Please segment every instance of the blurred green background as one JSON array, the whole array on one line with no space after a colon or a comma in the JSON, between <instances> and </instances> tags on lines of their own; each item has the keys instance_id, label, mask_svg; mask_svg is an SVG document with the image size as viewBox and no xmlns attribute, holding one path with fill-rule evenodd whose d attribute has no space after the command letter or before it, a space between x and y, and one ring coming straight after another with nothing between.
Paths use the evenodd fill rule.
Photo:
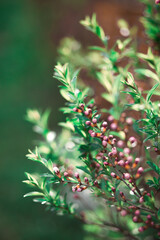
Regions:
<instances>
[{"instance_id":1,"label":"blurred green background","mask_svg":"<svg viewBox=\"0 0 160 240\"><path fill-rule=\"evenodd\" d=\"M28 148L32 149L34 145L33 141L37 136L32 132L31 125L25 121L24 116L27 108L39 108L44 109L49 107L52 109L51 126L57 130L57 122L64 118L57 109L64 104L59 94L57 86L57 81L52 78L54 64L56 63L57 51L57 46L61 38L67 35L74 34L80 35L79 28L79 20L84 17L88 1L62 0L1 0L0 5L0 34L1 38L0 51L0 60L1 64L0 68L1 76L0 86L1 96L0 106L1 142L0 147L1 151L0 170L0 181L1 185L0 192L0 238L1 240L56 239L76 239L83 239L83 232L82 227L79 222L66 217L59 217L49 212L46 212L44 208L38 204L32 202L31 199L23 199L23 195L28 191L28 187L21 181L25 179L24 171L34 172L38 166L36 166L25 158Z\"/></svg>"}]
</instances>

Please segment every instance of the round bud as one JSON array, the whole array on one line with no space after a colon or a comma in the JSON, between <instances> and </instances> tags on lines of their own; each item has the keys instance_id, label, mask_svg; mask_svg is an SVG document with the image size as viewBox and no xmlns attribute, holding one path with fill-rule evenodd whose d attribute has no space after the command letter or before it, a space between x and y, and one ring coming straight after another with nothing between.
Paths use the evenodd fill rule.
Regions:
<instances>
[{"instance_id":1,"label":"round bud","mask_svg":"<svg viewBox=\"0 0 160 240\"><path fill-rule=\"evenodd\" d=\"M111 172L111 176L114 178L116 178L117 175L113 172Z\"/></svg>"},{"instance_id":2,"label":"round bud","mask_svg":"<svg viewBox=\"0 0 160 240\"><path fill-rule=\"evenodd\" d=\"M117 142L117 146L120 148L122 148L124 145L124 141L120 140Z\"/></svg>"},{"instance_id":3,"label":"round bud","mask_svg":"<svg viewBox=\"0 0 160 240\"><path fill-rule=\"evenodd\" d=\"M108 116L108 121L111 122L115 121L114 120L114 117L111 115Z\"/></svg>"},{"instance_id":4,"label":"round bud","mask_svg":"<svg viewBox=\"0 0 160 240\"><path fill-rule=\"evenodd\" d=\"M106 147L107 145L107 141L104 141L103 139L102 143L103 147Z\"/></svg>"},{"instance_id":5,"label":"round bud","mask_svg":"<svg viewBox=\"0 0 160 240\"><path fill-rule=\"evenodd\" d=\"M135 137L133 137L133 136L129 138L129 140L131 143L132 144L136 142L137 141Z\"/></svg>"},{"instance_id":6,"label":"round bud","mask_svg":"<svg viewBox=\"0 0 160 240\"><path fill-rule=\"evenodd\" d=\"M85 122L87 126L90 126L91 124L91 122L89 121L87 121Z\"/></svg>"},{"instance_id":7,"label":"round bud","mask_svg":"<svg viewBox=\"0 0 160 240\"><path fill-rule=\"evenodd\" d=\"M55 174L59 174L60 172L59 168L57 167L53 167L53 172L54 170Z\"/></svg>"},{"instance_id":8,"label":"round bud","mask_svg":"<svg viewBox=\"0 0 160 240\"><path fill-rule=\"evenodd\" d=\"M105 120L102 124L103 125L101 126L106 128L108 124Z\"/></svg>"},{"instance_id":9,"label":"round bud","mask_svg":"<svg viewBox=\"0 0 160 240\"><path fill-rule=\"evenodd\" d=\"M79 110L75 107L74 109L73 107L73 111L76 112Z\"/></svg>"},{"instance_id":10,"label":"round bud","mask_svg":"<svg viewBox=\"0 0 160 240\"><path fill-rule=\"evenodd\" d=\"M97 119L95 118L93 118L92 121L93 124L96 124L97 123Z\"/></svg>"},{"instance_id":11,"label":"round bud","mask_svg":"<svg viewBox=\"0 0 160 240\"><path fill-rule=\"evenodd\" d=\"M92 132L91 135L91 137L96 137L96 133L94 132Z\"/></svg>"},{"instance_id":12,"label":"round bud","mask_svg":"<svg viewBox=\"0 0 160 240\"><path fill-rule=\"evenodd\" d=\"M68 175L68 172L64 172L64 177L68 177L69 173Z\"/></svg>"},{"instance_id":13,"label":"round bud","mask_svg":"<svg viewBox=\"0 0 160 240\"><path fill-rule=\"evenodd\" d=\"M111 131L112 130L116 130L118 126L117 125L116 123L112 123L110 126Z\"/></svg>"},{"instance_id":14,"label":"round bud","mask_svg":"<svg viewBox=\"0 0 160 240\"><path fill-rule=\"evenodd\" d=\"M88 182L88 178L86 177L85 176L84 180L87 184Z\"/></svg>"},{"instance_id":15,"label":"round bud","mask_svg":"<svg viewBox=\"0 0 160 240\"><path fill-rule=\"evenodd\" d=\"M118 160L118 165L120 166L124 166L125 164L124 160L120 160L119 162Z\"/></svg>"},{"instance_id":16,"label":"round bud","mask_svg":"<svg viewBox=\"0 0 160 240\"><path fill-rule=\"evenodd\" d=\"M76 179L77 178L79 178L79 173L77 171L75 174Z\"/></svg>"},{"instance_id":17,"label":"round bud","mask_svg":"<svg viewBox=\"0 0 160 240\"><path fill-rule=\"evenodd\" d=\"M123 154L128 154L126 155L130 154L130 149L128 148L124 148L123 152L125 153Z\"/></svg>"},{"instance_id":18,"label":"round bud","mask_svg":"<svg viewBox=\"0 0 160 240\"><path fill-rule=\"evenodd\" d=\"M126 210L122 210L120 213L122 217L123 215L123 217L127 215L127 211Z\"/></svg>"},{"instance_id":19,"label":"round bud","mask_svg":"<svg viewBox=\"0 0 160 240\"><path fill-rule=\"evenodd\" d=\"M135 161L136 165L137 164L140 162L140 158L136 158Z\"/></svg>"},{"instance_id":20,"label":"round bud","mask_svg":"<svg viewBox=\"0 0 160 240\"><path fill-rule=\"evenodd\" d=\"M123 173L123 175L124 179L129 180L130 178L131 177L129 173Z\"/></svg>"},{"instance_id":21,"label":"round bud","mask_svg":"<svg viewBox=\"0 0 160 240\"><path fill-rule=\"evenodd\" d=\"M142 196L141 198L140 196L139 203L143 203L144 202L144 198Z\"/></svg>"},{"instance_id":22,"label":"round bud","mask_svg":"<svg viewBox=\"0 0 160 240\"><path fill-rule=\"evenodd\" d=\"M144 227L142 226L138 228L139 233L140 232L143 232L144 231Z\"/></svg>"},{"instance_id":23,"label":"round bud","mask_svg":"<svg viewBox=\"0 0 160 240\"><path fill-rule=\"evenodd\" d=\"M137 173L142 174L144 170L143 167L139 167L137 171Z\"/></svg>"},{"instance_id":24,"label":"round bud","mask_svg":"<svg viewBox=\"0 0 160 240\"><path fill-rule=\"evenodd\" d=\"M136 216L133 217L133 222L138 222L138 217Z\"/></svg>"},{"instance_id":25,"label":"round bud","mask_svg":"<svg viewBox=\"0 0 160 240\"><path fill-rule=\"evenodd\" d=\"M105 161L105 162L102 163L106 166L110 165L109 164L109 163Z\"/></svg>"},{"instance_id":26,"label":"round bud","mask_svg":"<svg viewBox=\"0 0 160 240\"><path fill-rule=\"evenodd\" d=\"M126 123L129 125L132 125L133 123L133 119L129 117L129 118L126 119Z\"/></svg>"},{"instance_id":27,"label":"round bud","mask_svg":"<svg viewBox=\"0 0 160 240\"><path fill-rule=\"evenodd\" d=\"M140 210L136 210L134 214L137 216L141 215L140 214Z\"/></svg>"},{"instance_id":28,"label":"round bud","mask_svg":"<svg viewBox=\"0 0 160 240\"><path fill-rule=\"evenodd\" d=\"M82 188L78 188L77 191L78 192L82 192Z\"/></svg>"}]
</instances>

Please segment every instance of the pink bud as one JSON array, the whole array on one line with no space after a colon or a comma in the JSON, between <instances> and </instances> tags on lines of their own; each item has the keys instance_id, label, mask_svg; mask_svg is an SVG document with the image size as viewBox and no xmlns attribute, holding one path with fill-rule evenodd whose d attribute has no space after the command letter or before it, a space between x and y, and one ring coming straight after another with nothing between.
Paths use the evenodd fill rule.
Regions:
<instances>
[{"instance_id":1,"label":"pink bud","mask_svg":"<svg viewBox=\"0 0 160 240\"><path fill-rule=\"evenodd\" d=\"M129 180L131 176L130 175L129 173L123 173L123 177L127 180Z\"/></svg>"},{"instance_id":2,"label":"pink bud","mask_svg":"<svg viewBox=\"0 0 160 240\"><path fill-rule=\"evenodd\" d=\"M92 119L93 124L96 124L97 123L97 119L95 118Z\"/></svg>"},{"instance_id":3,"label":"pink bud","mask_svg":"<svg viewBox=\"0 0 160 240\"><path fill-rule=\"evenodd\" d=\"M142 203L144 202L144 198L142 197L140 197L139 202Z\"/></svg>"},{"instance_id":4,"label":"pink bud","mask_svg":"<svg viewBox=\"0 0 160 240\"><path fill-rule=\"evenodd\" d=\"M77 171L75 174L76 179L77 178L79 178L79 173Z\"/></svg>"},{"instance_id":5,"label":"pink bud","mask_svg":"<svg viewBox=\"0 0 160 240\"><path fill-rule=\"evenodd\" d=\"M117 150L115 146L113 149L112 147L112 151L113 155L116 155L117 154Z\"/></svg>"},{"instance_id":6,"label":"pink bud","mask_svg":"<svg viewBox=\"0 0 160 240\"><path fill-rule=\"evenodd\" d=\"M129 125L132 125L133 123L133 119L129 117L129 118L126 119L126 123Z\"/></svg>"},{"instance_id":7,"label":"pink bud","mask_svg":"<svg viewBox=\"0 0 160 240\"><path fill-rule=\"evenodd\" d=\"M119 162L118 160L118 165L120 166L124 166L125 163L124 160L120 160Z\"/></svg>"},{"instance_id":8,"label":"pink bud","mask_svg":"<svg viewBox=\"0 0 160 240\"><path fill-rule=\"evenodd\" d=\"M137 164L140 162L140 158L136 158L135 161L136 165Z\"/></svg>"},{"instance_id":9,"label":"pink bud","mask_svg":"<svg viewBox=\"0 0 160 240\"><path fill-rule=\"evenodd\" d=\"M107 142L103 140L102 143L103 147L106 147L107 146Z\"/></svg>"},{"instance_id":10,"label":"pink bud","mask_svg":"<svg viewBox=\"0 0 160 240\"><path fill-rule=\"evenodd\" d=\"M90 126L91 124L91 122L89 121L87 121L85 122L87 126Z\"/></svg>"},{"instance_id":11,"label":"pink bud","mask_svg":"<svg viewBox=\"0 0 160 240\"><path fill-rule=\"evenodd\" d=\"M137 141L135 137L134 138L133 136L129 138L129 140L132 144L136 142Z\"/></svg>"},{"instance_id":12,"label":"pink bud","mask_svg":"<svg viewBox=\"0 0 160 240\"><path fill-rule=\"evenodd\" d=\"M91 135L91 137L96 137L96 133L94 132L92 132Z\"/></svg>"},{"instance_id":13,"label":"pink bud","mask_svg":"<svg viewBox=\"0 0 160 240\"><path fill-rule=\"evenodd\" d=\"M77 188L74 186L72 186L72 192L76 192Z\"/></svg>"},{"instance_id":14,"label":"pink bud","mask_svg":"<svg viewBox=\"0 0 160 240\"><path fill-rule=\"evenodd\" d=\"M55 174L59 174L60 172L59 168L57 167L53 167L53 172L54 170Z\"/></svg>"},{"instance_id":15,"label":"pink bud","mask_svg":"<svg viewBox=\"0 0 160 240\"><path fill-rule=\"evenodd\" d=\"M160 0L155 0L155 4L160 4Z\"/></svg>"},{"instance_id":16,"label":"pink bud","mask_svg":"<svg viewBox=\"0 0 160 240\"><path fill-rule=\"evenodd\" d=\"M115 191L117 190L113 187L111 188L114 193Z\"/></svg>"},{"instance_id":17,"label":"pink bud","mask_svg":"<svg viewBox=\"0 0 160 240\"><path fill-rule=\"evenodd\" d=\"M131 163L133 159L133 157L132 156L128 156L127 159L128 162Z\"/></svg>"},{"instance_id":18,"label":"pink bud","mask_svg":"<svg viewBox=\"0 0 160 240\"><path fill-rule=\"evenodd\" d=\"M85 176L84 180L87 184L88 182L88 178L86 177Z\"/></svg>"},{"instance_id":19,"label":"pink bud","mask_svg":"<svg viewBox=\"0 0 160 240\"><path fill-rule=\"evenodd\" d=\"M77 191L78 192L82 192L82 188L78 188Z\"/></svg>"},{"instance_id":20,"label":"pink bud","mask_svg":"<svg viewBox=\"0 0 160 240\"><path fill-rule=\"evenodd\" d=\"M122 217L123 215L123 217L127 215L127 211L126 210L122 210L120 213Z\"/></svg>"},{"instance_id":21,"label":"pink bud","mask_svg":"<svg viewBox=\"0 0 160 240\"><path fill-rule=\"evenodd\" d=\"M117 142L117 146L121 148L124 146L124 141L120 140Z\"/></svg>"},{"instance_id":22,"label":"pink bud","mask_svg":"<svg viewBox=\"0 0 160 240\"><path fill-rule=\"evenodd\" d=\"M124 153L123 152L119 152L119 156L123 158L124 157Z\"/></svg>"},{"instance_id":23,"label":"pink bud","mask_svg":"<svg viewBox=\"0 0 160 240\"><path fill-rule=\"evenodd\" d=\"M110 116L109 114L108 119L109 122L113 122L114 118L111 114Z\"/></svg>"},{"instance_id":24,"label":"pink bud","mask_svg":"<svg viewBox=\"0 0 160 240\"><path fill-rule=\"evenodd\" d=\"M143 173L144 170L143 167L139 167L137 171L138 174L139 172L139 174Z\"/></svg>"},{"instance_id":25,"label":"pink bud","mask_svg":"<svg viewBox=\"0 0 160 240\"><path fill-rule=\"evenodd\" d=\"M106 166L110 165L109 164L109 163L105 161L103 164Z\"/></svg>"},{"instance_id":26,"label":"pink bud","mask_svg":"<svg viewBox=\"0 0 160 240\"><path fill-rule=\"evenodd\" d=\"M138 217L136 216L133 217L133 222L137 222L138 221Z\"/></svg>"},{"instance_id":27,"label":"pink bud","mask_svg":"<svg viewBox=\"0 0 160 240\"><path fill-rule=\"evenodd\" d=\"M144 230L144 227L142 226L143 227L139 227L138 231L141 232L145 231Z\"/></svg>"},{"instance_id":28,"label":"pink bud","mask_svg":"<svg viewBox=\"0 0 160 240\"><path fill-rule=\"evenodd\" d=\"M124 148L124 152L123 150L124 154L128 154L126 155L130 154L130 149L128 148Z\"/></svg>"},{"instance_id":29,"label":"pink bud","mask_svg":"<svg viewBox=\"0 0 160 240\"><path fill-rule=\"evenodd\" d=\"M110 129L115 130L116 130L118 126L117 125L116 123L112 123L110 126Z\"/></svg>"},{"instance_id":30,"label":"pink bud","mask_svg":"<svg viewBox=\"0 0 160 240\"><path fill-rule=\"evenodd\" d=\"M103 140L106 141L108 141L108 137L107 136L103 136Z\"/></svg>"},{"instance_id":31,"label":"pink bud","mask_svg":"<svg viewBox=\"0 0 160 240\"><path fill-rule=\"evenodd\" d=\"M64 177L68 177L69 173L68 175L68 172L64 172Z\"/></svg>"},{"instance_id":32,"label":"pink bud","mask_svg":"<svg viewBox=\"0 0 160 240\"><path fill-rule=\"evenodd\" d=\"M111 172L111 176L114 178L116 178L117 175L113 172Z\"/></svg>"},{"instance_id":33,"label":"pink bud","mask_svg":"<svg viewBox=\"0 0 160 240\"><path fill-rule=\"evenodd\" d=\"M141 215L140 214L140 210L136 210L134 214L137 216Z\"/></svg>"},{"instance_id":34,"label":"pink bud","mask_svg":"<svg viewBox=\"0 0 160 240\"><path fill-rule=\"evenodd\" d=\"M147 215L147 219L150 220L151 220L152 216L151 218L151 215Z\"/></svg>"},{"instance_id":35,"label":"pink bud","mask_svg":"<svg viewBox=\"0 0 160 240\"><path fill-rule=\"evenodd\" d=\"M113 135L109 135L109 138L110 140L113 139Z\"/></svg>"},{"instance_id":36,"label":"pink bud","mask_svg":"<svg viewBox=\"0 0 160 240\"><path fill-rule=\"evenodd\" d=\"M73 111L76 112L79 110L75 107L74 109L73 107Z\"/></svg>"}]
</instances>

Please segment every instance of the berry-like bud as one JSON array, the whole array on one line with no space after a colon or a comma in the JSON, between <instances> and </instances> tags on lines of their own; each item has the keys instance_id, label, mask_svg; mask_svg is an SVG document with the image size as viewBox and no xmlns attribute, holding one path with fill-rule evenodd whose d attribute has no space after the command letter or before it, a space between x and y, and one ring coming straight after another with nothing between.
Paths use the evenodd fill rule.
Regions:
<instances>
[{"instance_id":1,"label":"berry-like bud","mask_svg":"<svg viewBox=\"0 0 160 240\"><path fill-rule=\"evenodd\" d=\"M79 110L75 107L74 109L73 107L73 111L76 112Z\"/></svg>"},{"instance_id":2,"label":"berry-like bud","mask_svg":"<svg viewBox=\"0 0 160 240\"><path fill-rule=\"evenodd\" d=\"M125 164L124 160L120 160L119 162L118 160L118 165L120 166L124 166Z\"/></svg>"},{"instance_id":3,"label":"berry-like bud","mask_svg":"<svg viewBox=\"0 0 160 240\"><path fill-rule=\"evenodd\" d=\"M103 139L102 143L103 147L106 147L107 145L107 141L104 141Z\"/></svg>"},{"instance_id":4,"label":"berry-like bud","mask_svg":"<svg viewBox=\"0 0 160 240\"><path fill-rule=\"evenodd\" d=\"M72 186L72 192L76 192L77 188L78 187Z\"/></svg>"},{"instance_id":5,"label":"berry-like bud","mask_svg":"<svg viewBox=\"0 0 160 240\"><path fill-rule=\"evenodd\" d=\"M84 104L80 104L80 108L84 108Z\"/></svg>"},{"instance_id":6,"label":"berry-like bud","mask_svg":"<svg viewBox=\"0 0 160 240\"><path fill-rule=\"evenodd\" d=\"M110 126L110 129L115 130L116 130L118 126L117 125L116 123L112 123Z\"/></svg>"},{"instance_id":7,"label":"berry-like bud","mask_svg":"<svg viewBox=\"0 0 160 240\"><path fill-rule=\"evenodd\" d=\"M116 178L117 175L113 172L111 172L111 176L114 178Z\"/></svg>"},{"instance_id":8,"label":"berry-like bud","mask_svg":"<svg viewBox=\"0 0 160 240\"><path fill-rule=\"evenodd\" d=\"M68 175L68 172L64 172L64 177L68 177L69 173Z\"/></svg>"},{"instance_id":9,"label":"berry-like bud","mask_svg":"<svg viewBox=\"0 0 160 240\"><path fill-rule=\"evenodd\" d=\"M140 227L139 227L138 231L141 232L143 232L145 230L143 226L142 226Z\"/></svg>"},{"instance_id":10,"label":"berry-like bud","mask_svg":"<svg viewBox=\"0 0 160 240\"><path fill-rule=\"evenodd\" d=\"M113 187L111 188L113 193L114 192L117 190Z\"/></svg>"},{"instance_id":11,"label":"berry-like bud","mask_svg":"<svg viewBox=\"0 0 160 240\"><path fill-rule=\"evenodd\" d=\"M76 179L77 178L79 178L79 173L77 171L75 174Z\"/></svg>"},{"instance_id":12,"label":"berry-like bud","mask_svg":"<svg viewBox=\"0 0 160 240\"><path fill-rule=\"evenodd\" d=\"M119 152L119 155L122 159L124 157L124 153L123 152Z\"/></svg>"},{"instance_id":13,"label":"berry-like bud","mask_svg":"<svg viewBox=\"0 0 160 240\"><path fill-rule=\"evenodd\" d=\"M124 148L124 152L123 150L124 154L128 154L126 155L130 154L130 149L128 148Z\"/></svg>"},{"instance_id":14,"label":"berry-like bud","mask_svg":"<svg viewBox=\"0 0 160 240\"><path fill-rule=\"evenodd\" d=\"M97 123L97 119L95 118L93 118L92 121L93 124L96 124Z\"/></svg>"},{"instance_id":15,"label":"berry-like bud","mask_svg":"<svg viewBox=\"0 0 160 240\"><path fill-rule=\"evenodd\" d=\"M87 126L90 126L91 124L91 122L89 121L87 121L85 122Z\"/></svg>"},{"instance_id":16,"label":"berry-like bud","mask_svg":"<svg viewBox=\"0 0 160 240\"><path fill-rule=\"evenodd\" d=\"M127 159L128 163L131 163L133 159L133 157L132 156L128 156Z\"/></svg>"},{"instance_id":17,"label":"berry-like bud","mask_svg":"<svg viewBox=\"0 0 160 240\"><path fill-rule=\"evenodd\" d=\"M144 198L142 196L141 198L140 196L139 203L143 203L144 202Z\"/></svg>"},{"instance_id":18,"label":"berry-like bud","mask_svg":"<svg viewBox=\"0 0 160 240\"><path fill-rule=\"evenodd\" d=\"M123 175L124 179L129 180L130 178L131 177L129 173L123 173Z\"/></svg>"},{"instance_id":19,"label":"berry-like bud","mask_svg":"<svg viewBox=\"0 0 160 240\"><path fill-rule=\"evenodd\" d=\"M96 133L94 132L92 132L91 135L91 137L96 137Z\"/></svg>"},{"instance_id":20,"label":"berry-like bud","mask_svg":"<svg viewBox=\"0 0 160 240\"><path fill-rule=\"evenodd\" d=\"M108 116L108 121L111 122L115 121L114 120L114 117L111 115Z\"/></svg>"},{"instance_id":21,"label":"berry-like bud","mask_svg":"<svg viewBox=\"0 0 160 240\"><path fill-rule=\"evenodd\" d=\"M82 188L79 187L77 190L77 192L82 192Z\"/></svg>"},{"instance_id":22,"label":"berry-like bud","mask_svg":"<svg viewBox=\"0 0 160 240\"><path fill-rule=\"evenodd\" d=\"M109 135L109 139L112 140L113 139L113 135Z\"/></svg>"},{"instance_id":23,"label":"berry-like bud","mask_svg":"<svg viewBox=\"0 0 160 240\"><path fill-rule=\"evenodd\" d=\"M106 128L108 124L105 120L102 124L103 125L101 126Z\"/></svg>"},{"instance_id":24,"label":"berry-like bud","mask_svg":"<svg viewBox=\"0 0 160 240\"><path fill-rule=\"evenodd\" d=\"M147 215L147 219L150 220L152 219L151 215Z\"/></svg>"},{"instance_id":25,"label":"berry-like bud","mask_svg":"<svg viewBox=\"0 0 160 240\"><path fill-rule=\"evenodd\" d=\"M138 222L138 217L136 216L133 217L133 222Z\"/></svg>"},{"instance_id":26,"label":"berry-like bud","mask_svg":"<svg viewBox=\"0 0 160 240\"><path fill-rule=\"evenodd\" d=\"M137 164L140 162L140 158L136 158L135 161L136 165Z\"/></svg>"},{"instance_id":27,"label":"berry-like bud","mask_svg":"<svg viewBox=\"0 0 160 240\"><path fill-rule=\"evenodd\" d=\"M87 177L85 177L84 180L87 184L89 181Z\"/></svg>"},{"instance_id":28,"label":"berry-like bud","mask_svg":"<svg viewBox=\"0 0 160 240\"><path fill-rule=\"evenodd\" d=\"M60 171L58 167L53 167L53 171L54 171L56 175L60 173Z\"/></svg>"},{"instance_id":29,"label":"berry-like bud","mask_svg":"<svg viewBox=\"0 0 160 240\"><path fill-rule=\"evenodd\" d=\"M139 167L137 171L137 173L142 174L144 170L143 167Z\"/></svg>"},{"instance_id":30,"label":"berry-like bud","mask_svg":"<svg viewBox=\"0 0 160 240\"><path fill-rule=\"evenodd\" d=\"M160 0L155 0L155 4L160 4Z\"/></svg>"},{"instance_id":31,"label":"berry-like bud","mask_svg":"<svg viewBox=\"0 0 160 240\"><path fill-rule=\"evenodd\" d=\"M134 214L137 216L141 215L140 214L140 210L136 210Z\"/></svg>"},{"instance_id":32,"label":"berry-like bud","mask_svg":"<svg viewBox=\"0 0 160 240\"><path fill-rule=\"evenodd\" d=\"M127 215L127 211L126 210L122 210L120 213L122 217L123 215L123 217Z\"/></svg>"},{"instance_id":33,"label":"berry-like bud","mask_svg":"<svg viewBox=\"0 0 160 240\"><path fill-rule=\"evenodd\" d=\"M126 119L126 123L129 125L132 125L133 123L133 119L129 117L129 118Z\"/></svg>"},{"instance_id":34,"label":"berry-like bud","mask_svg":"<svg viewBox=\"0 0 160 240\"><path fill-rule=\"evenodd\" d=\"M133 136L129 138L129 140L131 143L132 144L136 142L137 141L135 137L133 137Z\"/></svg>"},{"instance_id":35,"label":"berry-like bud","mask_svg":"<svg viewBox=\"0 0 160 240\"><path fill-rule=\"evenodd\" d=\"M120 148L122 148L124 145L124 141L120 140L117 142L117 146Z\"/></svg>"},{"instance_id":36,"label":"berry-like bud","mask_svg":"<svg viewBox=\"0 0 160 240\"><path fill-rule=\"evenodd\" d=\"M105 161L105 162L102 163L106 166L110 165L109 164L109 163Z\"/></svg>"}]
</instances>

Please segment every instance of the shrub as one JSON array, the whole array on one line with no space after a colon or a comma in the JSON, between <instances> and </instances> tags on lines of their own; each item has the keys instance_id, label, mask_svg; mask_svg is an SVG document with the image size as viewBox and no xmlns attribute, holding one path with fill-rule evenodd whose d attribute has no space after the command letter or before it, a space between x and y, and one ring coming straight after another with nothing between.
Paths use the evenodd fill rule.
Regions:
<instances>
[{"instance_id":1,"label":"shrub","mask_svg":"<svg viewBox=\"0 0 160 240\"><path fill-rule=\"evenodd\" d=\"M34 151L29 151L27 158L43 165L46 169L45 173L33 174L26 173L27 180L23 181L37 190L24 195L34 197L34 201L46 205L47 209L54 210L60 214L68 214L82 221L86 230L97 239L103 238L112 239L160 239L160 204L159 200L160 178L159 156L160 152L160 114L158 98L160 94L159 90L160 78L160 57L154 53L159 52L160 16L160 8L147 0L143 1L146 7L145 15L142 19L147 35L155 44L148 48L147 53L140 53L137 49L135 43L136 39L133 32L123 19L119 23L123 37L117 40L113 47L109 48L108 43L109 39L97 22L95 13L92 17L86 17L81 23L85 28L98 36L104 46L91 46L88 54L76 40L67 38L61 44L59 50L61 62L55 66L54 76L60 83L60 93L66 101L66 106L60 109L66 116L66 122L58 123L62 128L61 133L57 134L49 129L48 123L49 111L41 112L37 110L28 110L26 117L34 126L34 130L44 137ZM94 85L98 83L93 82L93 88L87 86L81 81L77 81L77 77L81 78L81 74L79 69L83 69L85 74L96 80L103 86L104 92L102 93L103 107L97 101L101 98L94 95ZM144 81L145 89L141 88ZM66 60L69 64L64 63Z\"/></svg>"}]
</instances>

